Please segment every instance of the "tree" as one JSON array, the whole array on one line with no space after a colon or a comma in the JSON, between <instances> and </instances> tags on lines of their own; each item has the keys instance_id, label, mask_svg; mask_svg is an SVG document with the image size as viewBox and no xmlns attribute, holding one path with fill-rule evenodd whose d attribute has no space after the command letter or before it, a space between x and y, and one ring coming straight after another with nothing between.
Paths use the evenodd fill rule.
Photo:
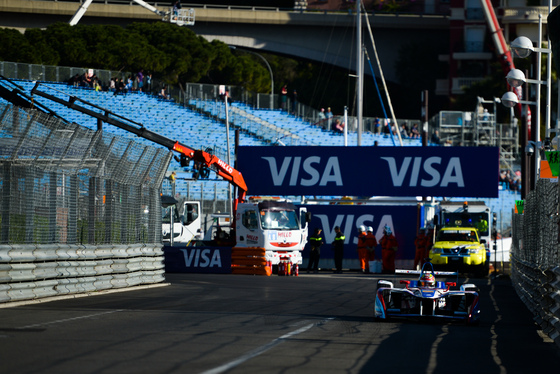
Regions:
<instances>
[{"instance_id":1,"label":"tree","mask_svg":"<svg viewBox=\"0 0 560 374\"><path fill-rule=\"evenodd\" d=\"M0 44L0 59L4 61L18 62L35 63L37 62L32 46L22 33L14 29L0 29L0 40L3 40Z\"/></svg>"}]
</instances>

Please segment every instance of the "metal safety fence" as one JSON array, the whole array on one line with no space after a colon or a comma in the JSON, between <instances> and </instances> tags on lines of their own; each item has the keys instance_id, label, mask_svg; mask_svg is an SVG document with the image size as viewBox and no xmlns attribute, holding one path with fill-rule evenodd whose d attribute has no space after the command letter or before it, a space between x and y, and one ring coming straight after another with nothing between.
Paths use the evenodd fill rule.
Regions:
<instances>
[{"instance_id":1,"label":"metal safety fence","mask_svg":"<svg viewBox=\"0 0 560 374\"><path fill-rule=\"evenodd\" d=\"M104 132L91 130L36 110L25 109L0 102L0 301L37 297L35 286L48 284L53 293L65 282L91 283L93 288L100 279L80 280L85 275L110 277L109 285L121 288L124 284L143 283L163 280L163 255L161 251L161 184L171 158L171 152L164 149L143 145L134 141ZM132 254L125 251L119 259L133 260L130 267L116 265L114 252L108 256L107 251L121 245L131 248L141 245L143 249ZM128 279L133 273L140 277L135 281L114 282L117 276ZM29 292L10 292L19 286L30 289ZM99 261L106 261L107 269L99 268ZM84 251L90 253L84 258L76 253ZM72 289L77 292L84 289L76 286ZM52 251L52 245L61 247ZM138 273L137 264L143 269Z\"/></svg>"},{"instance_id":2,"label":"metal safety fence","mask_svg":"<svg viewBox=\"0 0 560 374\"><path fill-rule=\"evenodd\" d=\"M558 184L545 179L540 179L537 183L535 190L530 192L525 200L523 214L514 214L512 225L513 229L511 255L512 279L513 284L519 296L534 316L536 323L542 328L544 332L560 346L560 246Z\"/></svg>"}]
</instances>

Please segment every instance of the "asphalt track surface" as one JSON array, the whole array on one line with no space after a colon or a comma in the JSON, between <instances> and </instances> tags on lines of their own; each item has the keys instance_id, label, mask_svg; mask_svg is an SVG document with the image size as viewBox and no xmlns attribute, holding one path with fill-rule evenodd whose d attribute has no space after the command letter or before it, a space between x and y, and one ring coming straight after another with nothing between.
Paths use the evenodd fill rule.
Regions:
<instances>
[{"instance_id":1,"label":"asphalt track surface","mask_svg":"<svg viewBox=\"0 0 560 374\"><path fill-rule=\"evenodd\" d=\"M468 280L480 286L481 292L482 319L479 326L422 321L374 322L372 318L373 298L377 276L348 273L303 274L298 277L194 274L166 274L167 285L122 292L101 292L97 295L4 308L0 308L0 373L276 373L558 373L560 366L560 348L539 332L529 312L516 295L508 278Z\"/></svg>"}]
</instances>

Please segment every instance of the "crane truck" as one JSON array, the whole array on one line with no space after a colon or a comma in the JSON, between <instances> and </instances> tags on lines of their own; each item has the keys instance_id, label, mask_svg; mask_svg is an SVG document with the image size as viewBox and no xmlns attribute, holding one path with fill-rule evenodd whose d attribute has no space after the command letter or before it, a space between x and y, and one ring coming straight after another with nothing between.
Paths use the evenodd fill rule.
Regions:
<instances>
[{"instance_id":1,"label":"crane truck","mask_svg":"<svg viewBox=\"0 0 560 374\"><path fill-rule=\"evenodd\" d=\"M102 122L110 124L179 153L175 158L185 168L192 160L198 168L208 168L237 188L237 196L233 202L233 222L227 222L227 218L217 218L206 239L216 245L229 246L239 248L257 248L264 249L267 263L274 265L289 263L295 268L302 263L302 253L308 238L308 223L312 219L305 207L297 207L290 201L276 197L252 197L247 200L247 186L241 173L231 166L211 153L201 150L194 150L186 145L149 130L141 124L71 95L67 100L40 90L42 83L37 82L31 91L32 95L40 96L95 118ZM180 208L190 209L198 207L198 211L183 214L181 224L175 225L172 221L167 225L167 233L178 239L183 230L188 230L183 226L195 223L194 214L199 215L200 205L180 201ZM83 103L95 110L77 104ZM163 231L166 227L164 223Z\"/></svg>"}]
</instances>

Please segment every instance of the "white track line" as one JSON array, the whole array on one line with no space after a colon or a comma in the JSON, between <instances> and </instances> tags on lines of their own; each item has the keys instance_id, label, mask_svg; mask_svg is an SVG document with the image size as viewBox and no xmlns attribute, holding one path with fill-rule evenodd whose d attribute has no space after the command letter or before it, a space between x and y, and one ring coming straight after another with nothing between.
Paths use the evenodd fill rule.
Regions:
<instances>
[{"instance_id":1,"label":"white track line","mask_svg":"<svg viewBox=\"0 0 560 374\"><path fill-rule=\"evenodd\" d=\"M18 329L23 329L34 328L53 324L62 323L66 322L95 317L103 315L115 313L123 311L124 310L112 310L114 311L109 311L101 313L94 314L77 317L65 319L58 320L36 324L24 326L25 327L21 327Z\"/></svg>"},{"instance_id":2,"label":"white track line","mask_svg":"<svg viewBox=\"0 0 560 374\"><path fill-rule=\"evenodd\" d=\"M275 346L281 343L285 340L302 333L310 329L318 323L312 323L307 325L275 339L267 344L257 348L230 362L210 370L202 372L201 374L217 374L222 373L235 367L253 358L258 356L274 347ZM330 318L326 320L331 320L334 318Z\"/></svg>"}]
</instances>

